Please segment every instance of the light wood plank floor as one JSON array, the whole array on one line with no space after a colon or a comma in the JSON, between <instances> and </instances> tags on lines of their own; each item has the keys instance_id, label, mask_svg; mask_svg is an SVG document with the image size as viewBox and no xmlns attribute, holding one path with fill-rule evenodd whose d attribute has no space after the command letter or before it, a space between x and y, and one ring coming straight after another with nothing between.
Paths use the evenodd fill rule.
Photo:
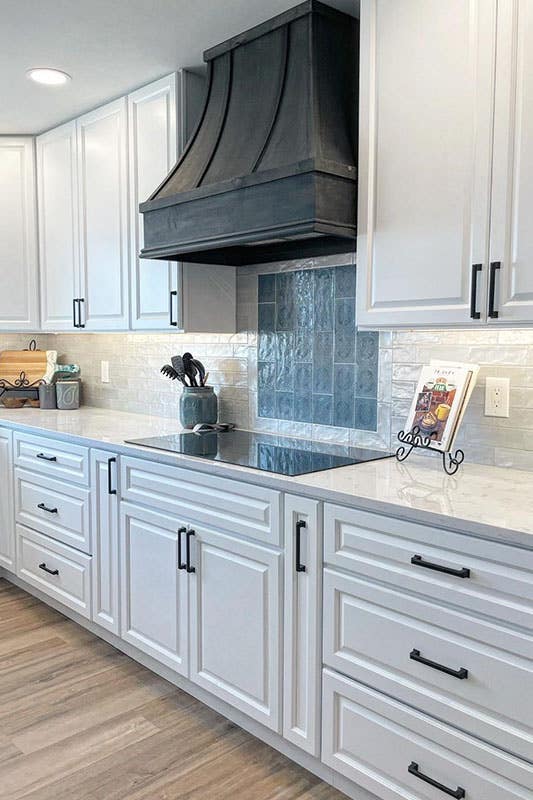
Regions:
<instances>
[{"instance_id":1,"label":"light wood plank floor","mask_svg":"<svg viewBox=\"0 0 533 800\"><path fill-rule=\"evenodd\" d=\"M174 686L143 668L123 654L8 582L0 579L0 800L178 800L347 800L341 794Z\"/></svg>"}]
</instances>

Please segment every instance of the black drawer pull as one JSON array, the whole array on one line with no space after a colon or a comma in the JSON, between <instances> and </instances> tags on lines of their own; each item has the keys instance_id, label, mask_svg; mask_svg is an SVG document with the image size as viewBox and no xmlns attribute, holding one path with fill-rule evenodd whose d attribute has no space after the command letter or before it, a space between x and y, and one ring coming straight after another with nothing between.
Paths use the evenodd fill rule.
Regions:
<instances>
[{"instance_id":1,"label":"black drawer pull","mask_svg":"<svg viewBox=\"0 0 533 800\"><path fill-rule=\"evenodd\" d=\"M178 293L175 289L174 291L170 291L169 306L169 314L170 318L169 320L170 326L176 327L178 326L178 322L174 320L173 315L173 298L175 297L177 301Z\"/></svg>"},{"instance_id":2,"label":"black drawer pull","mask_svg":"<svg viewBox=\"0 0 533 800\"><path fill-rule=\"evenodd\" d=\"M182 534L187 532L186 527L181 527L178 531L178 570L187 570L187 563L181 560L182 546Z\"/></svg>"},{"instance_id":3,"label":"black drawer pull","mask_svg":"<svg viewBox=\"0 0 533 800\"><path fill-rule=\"evenodd\" d=\"M496 277L496 272L500 270L501 266L501 262L492 262L490 265L489 288L489 305L488 314L489 318L496 319L499 317L499 312L495 308L495 299Z\"/></svg>"},{"instance_id":4,"label":"black drawer pull","mask_svg":"<svg viewBox=\"0 0 533 800\"><path fill-rule=\"evenodd\" d=\"M411 564L417 566L441 572L461 578L470 578L470 570L467 568L454 569L424 560L421 555L413 555L411 559Z\"/></svg>"},{"instance_id":5,"label":"black drawer pull","mask_svg":"<svg viewBox=\"0 0 533 800\"><path fill-rule=\"evenodd\" d=\"M58 509L56 507L54 508L47 507L44 503L39 503L37 507L40 509L49 513L56 514L58 513Z\"/></svg>"},{"instance_id":6,"label":"black drawer pull","mask_svg":"<svg viewBox=\"0 0 533 800\"><path fill-rule=\"evenodd\" d=\"M37 453L36 458L50 462L56 462L58 457L54 456L48 456L43 453Z\"/></svg>"},{"instance_id":7,"label":"black drawer pull","mask_svg":"<svg viewBox=\"0 0 533 800\"><path fill-rule=\"evenodd\" d=\"M43 563L39 565L39 569L40 569L51 575L55 576L59 575L59 570L57 569L53 570L48 568L45 563Z\"/></svg>"},{"instance_id":8,"label":"black drawer pull","mask_svg":"<svg viewBox=\"0 0 533 800\"><path fill-rule=\"evenodd\" d=\"M301 563L301 532L302 528L307 528L305 520L300 520L296 522L296 530L295 553L295 566L296 572L306 572L306 566Z\"/></svg>"},{"instance_id":9,"label":"black drawer pull","mask_svg":"<svg viewBox=\"0 0 533 800\"><path fill-rule=\"evenodd\" d=\"M112 479L112 464L116 464L118 458L114 457L110 457L108 460L108 472L107 476L108 480L108 495L117 495L117 489L113 488Z\"/></svg>"},{"instance_id":10,"label":"black drawer pull","mask_svg":"<svg viewBox=\"0 0 533 800\"><path fill-rule=\"evenodd\" d=\"M471 318L476 320L480 318L481 315L479 311L476 310L477 298L477 282L478 274L482 269L482 264L473 264L472 267L471 286L470 305L470 314Z\"/></svg>"},{"instance_id":11,"label":"black drawer pull","mask_svg":"<svg viewBox=\"0 0 533 800\"><path fill-rule=\"evenodd\" d=\"M461 680L468 678L468 670L465 668L460 668L456 670L440 664L437 662L432 661L423 657L418 649L413 649L410 654L410 659L452 676Z\"/></svg>"},{"instance_id":12,"label":"black drawer pull","mask_svg":"<svg viewBox=\"0 0 533 800\"><path fill-rule=\"evenodd\" d=\"M190 541L191 537L195 535L195 530L188 530L186 538L186 569L187 573L195 573L195 567L191 566L190 551Z\"/></svg>"},{"instance_id":13,"label":"black drawer pull","mask_svg":"<svg viewBox=\"0 0 533 800\"><path fill-rule=\"evenodd\" d=\"M420 772L417 762L411 762L407 771L415 777L448 795L461 800L461 798L465 798L465 791L461 786L456 789L451 789L426 775Z\"/></svg>"}]
</instances>

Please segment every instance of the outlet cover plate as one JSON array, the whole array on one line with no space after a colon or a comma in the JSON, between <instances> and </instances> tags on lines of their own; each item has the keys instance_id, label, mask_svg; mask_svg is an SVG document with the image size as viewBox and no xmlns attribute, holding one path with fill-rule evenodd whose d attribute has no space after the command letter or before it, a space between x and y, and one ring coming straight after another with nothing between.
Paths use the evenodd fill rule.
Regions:
<instances>
[{"instance_id":1,"label":"outlet cover plate","mask_svg":"<svg viewBox=\"0 0 533 800\"><path fill-rule=\"evenodd\" d=\"M485 389L485 416L509 418L509 404L510 382L509 378L503 377L487 377Z\"/></svg>"}]
</instances>

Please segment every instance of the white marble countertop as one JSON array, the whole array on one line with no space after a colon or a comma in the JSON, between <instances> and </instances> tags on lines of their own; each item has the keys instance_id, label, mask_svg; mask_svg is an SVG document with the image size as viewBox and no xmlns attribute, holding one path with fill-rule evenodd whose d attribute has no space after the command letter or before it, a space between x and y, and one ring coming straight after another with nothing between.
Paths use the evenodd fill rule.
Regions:
<instances>
[{"instance_id":1,"label":"white marble countertop","mask_svg":"<svg viewBox=\"0 0 533 800\"><path fill-rule=\"evenodd\" d=\"M413 456L404 465L391 458L294 477L288 477L243 467L126 444L124 440L181 432L178 420L86 407L76 411L49 411L37 409L7 409L0 407L0 424L120 453L139 456L162 463L193 467L198 471L237 479L326 501L334 502L457 531L504 541L533 549L533 474L529 472L465 463L456 476L446 476L442 470L440 458Z\"/></svg>"}]
</instances>

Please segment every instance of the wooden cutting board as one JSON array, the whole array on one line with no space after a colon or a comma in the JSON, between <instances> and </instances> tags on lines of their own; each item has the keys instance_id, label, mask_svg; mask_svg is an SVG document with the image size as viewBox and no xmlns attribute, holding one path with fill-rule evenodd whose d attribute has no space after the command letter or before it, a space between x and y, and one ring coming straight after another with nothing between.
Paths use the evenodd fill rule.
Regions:
<instances>
[{"instance_id":1,"label":"wooden cutting board","mask_svg":"<svg viewBox=\"0 0 533 800\"><path fill-rule=\"evenodd\" d=\"M46 377L50 379L55 367L55 363L57 356L56 351L27 350L23 351L4 351L0 352L0 380L5 380L13 384L19 379L21 372L24 372L26 377L30 384L41 380Z\"/></svg>"}]
</instances>

